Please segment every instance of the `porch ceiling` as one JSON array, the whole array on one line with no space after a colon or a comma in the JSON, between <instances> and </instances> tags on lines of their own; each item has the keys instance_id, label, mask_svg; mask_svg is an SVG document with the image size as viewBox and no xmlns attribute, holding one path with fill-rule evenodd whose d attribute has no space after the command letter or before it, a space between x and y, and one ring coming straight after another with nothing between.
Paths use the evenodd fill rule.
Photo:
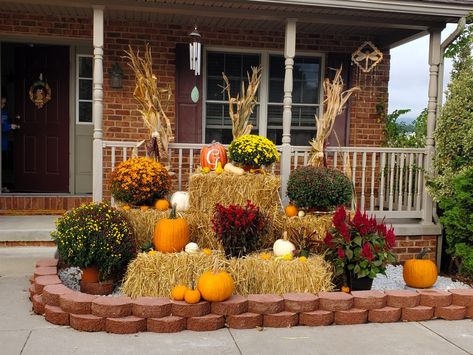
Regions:
<instances>
[{"instance_id":1,"label":"porch ceiling","mask_svg":"<svg viewBox=\"0 0 473 355\"><path fill-rule=\"evenodd\" d=\"M123 20L149 21L187 26L191 27L196 22L200 29L219 28L226 29L244 28L251 30L283 31L286 18L294 18L298 19L297 32L364 36L369 35L380 47L392 47L424 34L431 28L442 28L446 22L457 22L459 15L440 15L398 12L361 10L353 8L347 9L318 5L313 0L311 6L306 4L312 1L297 1L306 5L295 5L293 1L219 1L197 0L103 0L106 17ZM0 0L1 8L8 11L30 12L37 14L77 17L92 17L92 4L99 1L87 0L15 0ZM320 1L326 4L330 1Z\"/></svg>"}]
</instances>

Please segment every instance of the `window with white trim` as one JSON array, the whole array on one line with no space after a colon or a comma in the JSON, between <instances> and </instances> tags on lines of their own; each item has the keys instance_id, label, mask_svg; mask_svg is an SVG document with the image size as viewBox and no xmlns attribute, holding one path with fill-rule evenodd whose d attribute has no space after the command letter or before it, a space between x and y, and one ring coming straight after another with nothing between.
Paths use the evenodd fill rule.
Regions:
<instances>
[{"instance_id":1,"label":"window with white trim","mask_svg":"<svg viewBox=\"0 0 473 355\"><path fill-rule=\"evenodd\" d=\"M93 75L92 56L88 55L77 55L77 67L76 90L77 93L76 98L76 123L92 123L92 91Z\"/></svg>"},{"instance_id":2,"label":"window with white trim","mask_svg":"<svg viewBox=\"0 0 473 355\"><path fill-rule=\"evenodd\" d=\"M241 89L241 81L245 80L247 84L247 72L251 73L251 66L256 66L261 62L269 64L262 68L262 80L267 80L267 89L262 91L263 82L258 93L259 102L251 118L251 122L254 126L252 133L258 134L259 130L267 132L266 136L277 144L281 144L282 136L282 119L284 90L285 60L282 55L266 53L231 53L207 51L206 70L205 130L205 142L216 140L227 144L232 140L231 123L228 113L228 101L226 95L222 90L223 83L222 71L228 76L231 84L232 96L236 95ZM315 114L320 115L321 101L322 57L299 55L294 58L293 78L291 140L292 145L306 145L315 135ZM267 120L260 120L259 115L260 111L267 111Z\"/></svg>"}]
</instances>

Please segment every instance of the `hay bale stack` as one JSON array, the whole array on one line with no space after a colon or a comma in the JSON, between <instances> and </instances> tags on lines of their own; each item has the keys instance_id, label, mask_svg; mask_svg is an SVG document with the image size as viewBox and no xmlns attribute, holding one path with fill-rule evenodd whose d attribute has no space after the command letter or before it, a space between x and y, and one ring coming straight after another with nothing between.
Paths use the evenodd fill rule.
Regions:
<instances>
[{"instance_id":1,"label":"hay bale stack","mask_svg":"<svg viewBox=\"0 0 473 355\"><path fill-rule=\"evenodd\" d=\"M299 216L292 217L282 216L284 229L290 231L292 228L300 230L300 229L305 228L306 231L311 232L315 231L316 233L314 236L315 239L322 241L325 237L328 230L332 225L332 220L333 214L332 213L328 214L308 214L303 217L297 217Z\"/></svg>"},{"instance_id":2,"label":"hay bale stack","mask_svg":"<svg viewBox=\"0 0 473 355\"><path fill-rule=\"evenodd\" d=\"M161 211L151 208L150 208L146 210L137 209L123 210L121 211L126 217L132 226L137 244L138 250L141 250L142 246L152 241L155 225L160 219L169 217L169 211Z\"/></svg>"},{"instance_id":3,"label":"hay bale stack","mask_svg":"<svg viewBox=\"0 0 473 355\"><path fill-rule=\"evenodd\" d=\"M211 224L212 214L208 212L194 211L187 211L185 215L186 220L189 224L190 232L190 240L197 243L201 248L209 248L215 250L223 250L221 243L217 240L214 232L212 229L212 222Z\"/></svg>"},{"instance_id":4,"label":"hay bale stack","mask_svg":"<svg viewBox=\"0 0 473 355\"><path fill-rule=\"evenodd\" d=\"M263 293L280 294L294 292L316 292L333 290L331 265L325 261L322 256L311 256L305 262L298 259L290 260L263 260L256 254L243 258L226 260L221 253L215 251L213 256L208 256L201 253L190 254L182 252L180 253L157 253L152 255L142 252L134 261L129 264L124 280L122 289L125 294L133 298L143 296L160 296L169 297L172 287L178 284L182 284L190 286L197 281L198 277L204 272L212 269L215 258L219 259L219 268L224 268L231 274L235 281L235 293L243 295Z\"/></svg>"}]
</instances>

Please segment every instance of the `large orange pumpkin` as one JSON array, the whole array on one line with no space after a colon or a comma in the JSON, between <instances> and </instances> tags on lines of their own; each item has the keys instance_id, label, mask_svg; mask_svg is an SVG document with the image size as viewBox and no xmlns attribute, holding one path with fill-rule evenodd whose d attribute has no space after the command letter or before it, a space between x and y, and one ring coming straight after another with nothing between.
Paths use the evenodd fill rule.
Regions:
<instances>
[{"instance_id":1,"label":"large orange pumpkin","mask_svg":"<svg viewBox=\"0 0 473 355\"><path fill-rule=\"evenodd\" d=\"M414 259L407 260L404 264L403 269L403 277L405 282L407 286L415 288L428 288L432 287L435 283L438 277L438 273L436 265L433 261L429 260L424 260L422 259L429 250L424 248Z\"/></svg>"},{"instance_id":2,"label":"large orange pumpkin","mask_svg":"<svg viewBox=\"0 0 473 355\"><path fill-rule=\"evenodd\" d=\"M163 218L156 223L153 238L154 249L161 252L177 252L182 251L187 243L189 243L189 226L186 220L182 218L177 218L176 213L176 205L173 204L169 218Z\"/></svg>"},{"instance_id":3,"label":"large orange pumpkin","mask_svg":"<svg viewBox=\"0 0 473 355\"><path fill-rule=\"evenodd\" d=\"M230 274L224 271L218 270L218 260L216 260L214 266L213 270L205 272L198 278L197 288L200 292L203 299L207 301L216 302L224 301L228 299L233 293L234 287L234 283L233 279Z\"/></svg>"},{"instance_id":4,"label":"large orange pumpkin","mask_svg":"<svg viewBox=\"0 0 473 355\"><path fill-rule=\"evenodd\" d=\"M202 168L207 167L211 169L211 170L215 170L219 161L220 161L222 169L227 162L227 156L225 148L223 145L217 142L213 141L210 145L206 146L201 149L200 158L200 163Z\"/></svg>"}]
</instances>

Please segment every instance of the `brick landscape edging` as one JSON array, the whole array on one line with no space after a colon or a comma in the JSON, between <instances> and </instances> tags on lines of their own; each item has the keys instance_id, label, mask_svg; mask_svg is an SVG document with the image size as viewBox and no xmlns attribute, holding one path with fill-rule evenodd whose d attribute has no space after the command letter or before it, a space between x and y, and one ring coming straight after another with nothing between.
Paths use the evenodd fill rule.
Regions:
<instances>
[{"instance_id":1,"label":"brick landscape edging","mask_svg":"<svg viewBox=\"0 0 473 355\"><path fill-rule=\"evenodd\" d=\"M456 320L473 317L473 289L435 290L424 290L354 291L350 294L341 292L321 292L317 294L303 293L289 293L281 296L268 294L243 296L235 295L225 302L212 302L202 301L196 304L188 304L182 301L173 301L164 297L141 297L134 300L126 296L97 296L74 291L63 285L57 275L57 259L42 259L37 262L34 274L30 279L31 284L29 290L34 312L45 317L48 322L58 325L68 325L77 330L93 332L100 331L122 334L127 334L145 331L161 333L178 332L186 329L196 331L207 331L216 330L227 326L234 329L249 329L259 327L292 327L297 325L314 326L337 324L360 324L368 322L381 323L403 321L424 321L437 318Z\"/></svg>"}]
</instances>

